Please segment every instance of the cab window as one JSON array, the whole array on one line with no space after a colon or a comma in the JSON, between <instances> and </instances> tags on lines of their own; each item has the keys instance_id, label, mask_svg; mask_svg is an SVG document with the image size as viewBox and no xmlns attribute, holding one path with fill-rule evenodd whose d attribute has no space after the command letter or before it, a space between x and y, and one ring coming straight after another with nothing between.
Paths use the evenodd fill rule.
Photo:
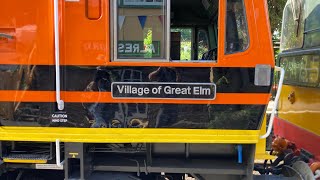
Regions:
<instances>
[{"instance_id":1,"label":"cab window","mask_svg":"<svg viewBox=\"0 0 320 180\"><path fill-rule=\"evenodd\" d=\"M189 61L193 59L193 51L192 47L193 41L193 34L194 32L192 28L172 28L171 31L171 49L170 58L173 60L185 60Z\"/></svg>"},{"instance_id":2,"label":"cab window","mask_svg":"<svg viewBox=\"0 0 320 180\"><path fill-rule=\"evenodd\" d=\"M114 23L115 43L114 42L115 49L115 59L120 60L132 61L139 60L168 60L168 54L167 50L168 30L168 0L116 0L114 5L116 6L116 15L114 20L115 24Z\"/></svg>"},{"instance_id":3,"label":"cab window","mask_svg":"<svg viewBox=\"0 0 320 180\"><path fill-rule=\"evenodd\" d=\"M217 52L218 42L218 30L219 0L118 0L114 0L113 25L113 61L125 61L129 62L142 61L152 62L161 61L166 62L170 61L175 62L195 61L206 62L217 62L218 58ZM227 0L227 10L224 11L227 15L226 53L229 54L246 50L249 44L248 30L244 4L243 0ZM226 1L220 1L222 4Z\"/></svg>"},{"instance_id":4,"label":"cab window","mask_svg":"<svg viewBox=\"0 0 320 180\"><path fill-rule=\"evenodd\" d=\"M237 52L245 51L248 48L249 44L248 28L246 16L244 3L243 0L227 0L226 24L226 43L225 51L226 49L226 54L231 54Z\"/></svg>"},{"instance_id":5,"label":"cab window","mask_svg":"<svg viewBox=\"0 0 320 180\"><path fill-rule=\"evenodd\" d=\"M201 30L198 31L197 35L198 47L197 45L198 50L197 48L197 53L198 59L200 59L205 60L206 58L206 54L209 50L210 47L209 40L207 33L207 31L201 29ZM212 57L212 60L214 60L217 58L213 58L217 55L210 56Z\"/></svg>"}]
</instances>

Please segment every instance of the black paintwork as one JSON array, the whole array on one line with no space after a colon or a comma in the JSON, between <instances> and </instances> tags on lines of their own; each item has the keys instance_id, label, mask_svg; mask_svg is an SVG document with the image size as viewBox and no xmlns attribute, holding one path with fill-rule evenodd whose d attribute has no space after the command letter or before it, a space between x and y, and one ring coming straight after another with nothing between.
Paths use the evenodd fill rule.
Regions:
<instances>
[{"instance_id":1,"label":"black paintwork","mask_svg":"<svg viewBox=\"0 0 320 180\"><path fill-rule=\"evenodd\" d=\"M62 123L53 122L51 115L57 111L55 103L22 103L17 105L11 102L0 102L0 121L3 126L37 126L98 128L102 127L123 128L139 128L143 127L154 128L217 129L258 129L260 124L261 118L265 109L265 105L194 105L190 104L186 105L180 104L131 104L119 103L115 104L99 103L65 103L65 112L68 116L67 121ZM254 85L254 68L180 68L158 67L94 67L62 66L62 91L84 91L111 92L111 82L152 82L207 83L215 82L217 93L270 93L270 87L259 87ZM0 84L0 90L13 90L54 91L55 77L54 66L1 66L0 71L2 77L7 77Z\"/></svg>"}]
</instances>

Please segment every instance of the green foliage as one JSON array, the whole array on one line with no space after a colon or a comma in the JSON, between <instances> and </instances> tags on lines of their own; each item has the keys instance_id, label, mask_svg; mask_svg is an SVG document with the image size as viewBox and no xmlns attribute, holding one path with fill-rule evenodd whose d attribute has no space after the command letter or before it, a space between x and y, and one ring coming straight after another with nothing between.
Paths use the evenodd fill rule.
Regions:
<instances>
[{"instance_id":1,"label":"green foliage","mask_svg":"<svg viewBox=\"0 0 320 180\"><path fill-rule=\"evenodd\" d=\"M144 42L144 46L146 46L146 54L143 56L146 58L152 58L152 49L148 47L151 47L152 43L152 29L148 29L145 35Z\"/></svg>"},{"instance_id":2,"label":"green foliage","mask_svg":"<svg viewBox=\"0 0 320 180\"><path fill-rule=\"evenodd\" d=\"M269 15L271 30L272 35L273 33L273 39L275 42L279 42L280 40L281 33L282 21L283 11L286 4L287 0L268 0L267 3L268 3ZM275 49L275 56L276 60L279 53L279 49ZM277 46L276 44L275 46Z\"/></svg>"},{"instance_id":3,"label":"green foliage","mask_svg":"<svg viewBox=\"0 0 320 180\"><path fill-rule=\"evenodd\" d=\"M181 41L191 41L192 39L192 29L190 28L175 28L170 30L172 31L170 32L181 32Z\"/></svg>"},{"instance_id":4,"label":"green foliage","mask_svg":"<svg viewBox=\"0 0 320 180\"><path fill-rule=\"evenodd\" d=\"M202 30L203 31L199 31L198 36L198 59L201 59L203 54L207 52L209 49L209 45L208 38L206 32Z\"/></svg>"},{"instance_id":5,"label":"green foliage","mask_svg":"<svg viewBox=\"0 0 320 180\"><path fill-rule=\"evenodd\" d=\"M180 54L181 60L191 60L191 41L182 41L181 44L181 51L180 49L181 56Z\"/></svg>"},{"instance_id":6,"label":"green foliage","mask_svg":"<svg viewBox=\"0 0 320 180\"><path fill-rule=\"evenodd\" d=\"M181 34L181 42L180 59L183 60L191 60L191 55L192 43L192 29L190 28L175 28L170 30L172 31L170 32L180 32Z\"/></svg>"},{"instance_id":7,"label":"green foliage","mask_svg":"<svg viewBox=\"0 0 320 180\"><path fill-rule=\"evenodd\" d=\"M202 60L201 59L204 53L206 53L208 51L208 47L204 46L201 44L199 44L198 49L198 59Z\"/></svg>"},{"instance_id":8,"label":"green foliage","mask_svg":"<svg viewBox=\"0 0 320 180\"><path fill-rule=\"evenodd\" d=\"M269 15L271 27L271 32L273 33L277 32L281 32L281 28L282 18L283 10L287 1L288 0L268 0Z\"/></svg>"}]
</instances>

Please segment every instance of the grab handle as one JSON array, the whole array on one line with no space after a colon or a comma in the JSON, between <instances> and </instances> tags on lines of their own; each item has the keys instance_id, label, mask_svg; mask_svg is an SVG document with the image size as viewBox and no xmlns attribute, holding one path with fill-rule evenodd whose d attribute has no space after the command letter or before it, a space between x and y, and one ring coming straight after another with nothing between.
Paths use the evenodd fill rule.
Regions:
<instances>
[{"instance_id":1,"label":"grab handle","mask_svg":"<svg viewBox=\"0 0 320 180\"><path fill-rule=\"evenodd\" d=\"M275 66L275 71L280 72L280 76L279 83L276 95L274 104L271 115L269 122L267 131L264 135L260 137L260 139L264 139L270 136L270 135L272 131L274 120L275 115L277 107L278 107L278 103L279 101L282 88L284 79L285 71L283 68Z\"/></svg>"},{"instance_id":2,"label":"grab handle","mask_svg":"<svg viewBox=\"0 0 320 180\"><path fill-rule=\"evenodd\" d=\"M56 100L58 108L60 111L64 110L64 102L65 101L61 100L60 89L60 54L59 29L59 0L54 0L54 24L55 48L55 69L56 75L55 73L56 89Z\"/></svg>"},{"instance_id":3,"label":"grab handle","mask_svg":"<svg viewBox=\"0 0 320 180\"><path fill-rule=\"evenodd\" d=\"M60 159L61 154L60 145L60 140L58 139L57 138L55 143L56 145L56 163L57 167L63 167L65 161L63 160L62 162Z\"/></svg>"}]
</instances>

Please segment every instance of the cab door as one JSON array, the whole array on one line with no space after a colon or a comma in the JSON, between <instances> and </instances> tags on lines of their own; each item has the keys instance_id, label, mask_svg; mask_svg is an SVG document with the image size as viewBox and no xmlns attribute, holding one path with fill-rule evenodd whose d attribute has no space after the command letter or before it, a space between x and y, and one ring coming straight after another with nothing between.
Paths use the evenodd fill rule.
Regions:
<instances>
[{"instance_id":1,"label":"cab door","mask_svg":"<svg viewBox=\"0 0 320 180\"><path fill-rule=\"evenodd\" d=\"M59 7L58 5L59 18L58 24L59 30L59 47L55 48L59 50L59 62L55 64L55 68L60 70L60 78L56 76L56 87L60 84L60 89L56 88L56 99L58 107L54 113L58 117L62 116L67 117L63 122L59 122L58 126L88 127L92 118L96 113L91 111L100 98L96 96L87 97L86 91L96 92L100 88L95 79L97 75L97 70L101 66L105 66L109 59L109 11L109 1L105 0L59 0ZM63 103L63 107L59 107L59 100L68 103ZM60 91L60 99L57 97Z\"/></svg>"},{"instance_id":2,"label":"cab door","mask_svg":"<svg viewBox=\"0 0 320 180\"><path fill-rule=\"evenodd\" d=\"M11 0L9 1L1 1L0 20L0 125L7 126L37 126L42 124L42 120L49 118L37 118L41 116L40 105L43 112L50 112L52 108L51 104L46 102L50 101L50 96L44 95L45 99L39 100L41 92L54 90L54 83L50 76L52 74L50 68L54 61L54 50L53 41L54 37L53 30L53 1L35 0ZM42 72L47 72L43 77Z\"/></svg>"},{"instance_id":3,"label":"cab door","mask_svg":"<svg viewBox=\"0 0 320 180\"><path fill-rule=\"evenodd\" d=\"M108 60L109 55L107 50L109 45L109 1L103 0L60 0L61 5L59 11L61 12L60 17L60 26L61 30L60 41L62 54L61 59L61 64L64 65L90 66L97 65L105 65Z\"/></svg>"}]
</instances>

